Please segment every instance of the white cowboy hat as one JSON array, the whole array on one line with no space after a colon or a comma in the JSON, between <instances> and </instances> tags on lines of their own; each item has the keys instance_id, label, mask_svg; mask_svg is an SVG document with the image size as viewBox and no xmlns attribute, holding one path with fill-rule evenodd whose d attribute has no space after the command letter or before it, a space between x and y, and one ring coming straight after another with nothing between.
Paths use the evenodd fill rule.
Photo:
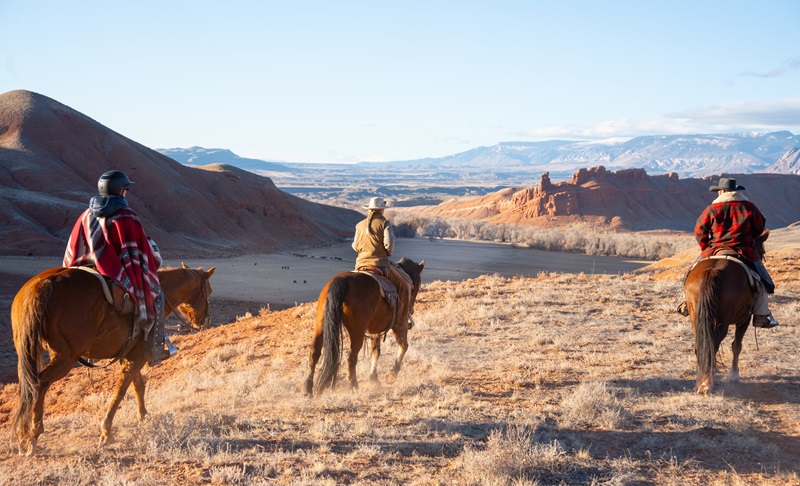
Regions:
<instances>
[{"instance_id":1,"label":"white cowboy hat","mask_svg":"<svg viewBox=\"0 0 800 486\"><path fill-rule=\"evenodd\" d=\"M363 206L364 209L384 209L388 207L384 199L380 197L374 197L369 200L368 206Z\"/></svg>"}]
</instances>

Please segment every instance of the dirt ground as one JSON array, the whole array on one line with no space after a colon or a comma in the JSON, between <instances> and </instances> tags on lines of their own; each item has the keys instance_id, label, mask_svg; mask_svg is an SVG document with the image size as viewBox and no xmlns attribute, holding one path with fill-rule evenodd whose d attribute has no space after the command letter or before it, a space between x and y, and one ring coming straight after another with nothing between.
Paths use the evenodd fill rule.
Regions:
<instances>
[{"instance_id":1,"label":"dirt ground","mask_svg":"<svg viewBox=\"0 0 800 486\"><path fill-rule=\"evenodd\" d=\"M182 262L192 267L217 268L211 281L213 290L210 306L213 324L220 325L235 321L237 317L258 314L261 309L279 310L314 301L328 279L337 273L352 270L355 258L349 243L301 250L289 253L248 255L228 258L165 260L165 265L180 266ZM631 271L648 263L610 257L599 257L513 248L508 245L447 240L432 242L422 238L397 240L396 256L406 256L416 261L426 260L426 280L462 280L486 274L517 275L533 275L545 271L616 273ZM11 339L10 322L10 308L13 297L27 279L45 269L60 265L60 259L53 257L0 257L0 384L16 381L16 357ZM178 326L177 318L171 316L167 324Z\"/></svg>"},{"instance_id":2,"label":"dirt ground","mask_svg":"<svg viewBox=\"0 0 800 486\"><path fill-rule=\"evenodd\" d=\"M694 395L690 327L673 310L686 262L661 262L642 275L577 275L542 273L530 278L479 277L460 283L426 279L416 307L418 320L401 378L380 388L366 382L366 354L359 367L362 391L349 394L343 389L312 402L301 397L313 308L310 304L262 312L259 303L213 298L222 326L173 338L180 355L155 368L147 368L149 421L137 428L131 398L127 398L114 424L120 438L106 449L83 448L96 438L99 419L118 370L92 371L77 369L50 389L40 455L31 461L15 456L10 444L0 451L0 471L43 483L252 484L580 484L800 484L800 385L796 347L800 341L797 297L800 293L799 248L777 250L768 264L780 289L772 303L785 326L746 337L741 383L727 383L721 370L719 389L711 398ZM15 400L16 384L0 387L0 433L5 434ZM380 364L381 376L390 366L394 345L388 340ZM729 337L720 361L730 361Z\"/></svg>"}]
</instances>

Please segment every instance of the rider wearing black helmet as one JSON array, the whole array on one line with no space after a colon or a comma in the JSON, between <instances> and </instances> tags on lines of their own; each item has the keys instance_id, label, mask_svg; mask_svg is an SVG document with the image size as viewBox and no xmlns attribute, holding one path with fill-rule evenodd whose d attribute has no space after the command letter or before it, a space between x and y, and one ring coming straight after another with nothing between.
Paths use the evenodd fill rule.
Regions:
<instances>
[{"instance_id":1,"label":"rider wearing black helmet","mask_svg":"<svg viewBox=\"0 0 800 486\"><path fill-rule=\"evenodd\" d=\"M97 184L99 195L105 197L119 195L122 190L125 189L134 184L123 171L116 170L108 171L101 175Z\"/></svg>"},{"instance_id":2,"label":"rider wearing black helmet","mask_svg":"<svg viewBox=\"0 0 800 486\"><path fill-rule=\"evenodd\" d=\"M161 263L161 256L155 243L147 237L137 215L128 205L126 196L130 186L134 184L123 171L112 170L100 175L97 185L99 195L90 199L90 206L77 221L72 231L64 258L63 266L91 266L104 276L115 281L127 291L136 303L138 311L137 330L142 330L153 345L148 347L152 352L151 365L156 364L178 351L164 334L163 297L160 287L157 271Z\"/></svg>"}]
</instances>

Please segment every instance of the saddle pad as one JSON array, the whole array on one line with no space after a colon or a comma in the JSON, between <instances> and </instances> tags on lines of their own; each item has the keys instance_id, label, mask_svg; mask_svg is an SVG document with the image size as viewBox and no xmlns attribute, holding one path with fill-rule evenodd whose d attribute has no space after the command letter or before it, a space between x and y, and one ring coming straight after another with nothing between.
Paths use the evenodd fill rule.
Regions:
<instances>
[{"instance_id":1,"label":"saddle pad","mask_svg":"<svg viewBox=\"0 0 800 486\"><path fill-rule=\"evenodd\" d=\"M104 276L91 267L83 266L78 266L76 267L70 267L72 268L76 268L84 271L94 275L98 278L101 283L102 288L105 296L109 304L114 305L114 302L107 282Z\"/></svg>"},{"instance_id":2,"label":"saddle pad","mask_svg":"<svg viewBox=\"0 0 800 486\"><path fill-rule=\"evenodd\" d=\"M755 282L761 282L760 276L756 273L744 262L739 258L732 256L724 254L718 254L707 258L712 259L724 259L734 261L741 265L745 269L746 275L747 273L749 283L751 287L755 287Z\"/></svg>"}]
</instances>

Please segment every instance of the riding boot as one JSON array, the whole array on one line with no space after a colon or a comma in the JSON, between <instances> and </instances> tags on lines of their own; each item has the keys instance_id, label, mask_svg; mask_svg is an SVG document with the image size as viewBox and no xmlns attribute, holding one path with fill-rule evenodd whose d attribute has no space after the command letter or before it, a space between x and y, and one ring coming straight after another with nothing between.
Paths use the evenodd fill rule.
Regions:
<instances>
[{"instance_id":1,"label":"riding boot","mask_svg":"<svg viewBox=\"0 0 800 486\"><path fill-rule=\"evenodd\" d=\"M773 315L769 311L767 315L753 315L752 323L754 327L765 329L770 329L775 327L780 324L775 320Z\"/></svg>"},{"instance_id":2,"label":"riding boot","mask_svg":"<svg viewBox=\"0 0 800 486\"><path fill-rule=\"evenodd\" d=\"M151 334L153 335L152 344L152 348L150 366L156 366L162 361L172 356L177 352L177 348L175 348L165 335L164 308L164 302L163 293L159 293L158 298L154 301L155 315L155 320ZM167 346L166 350L164 347L165 343Z\"/></svg>"},{"instance_id":3,"label":"riding boot","mask_svg":"<svg viewBox=\"0 0 800 486\"><path fill-rule=\"evenodd\" d=\"M765 287L768 294L773 294L775 289L775 285L772 279L764 265L762 260L754 260L753 263L755 268Z\"/></svg>"},{"instance_id":4,"label":"riding boot","mask_svg":"<svg viewBox=\"0 0 800 486\"><path fill-rule=\"evenodd\" d=\"M757 286L753 309L752 325L755 327L767 329L775 327L779 325L768 308L768 301L767 292L763 284L756 285Z\"/></svg>"},{"instance_id":5,"label":"riding boot","mask_svg":"<svg viewBox=\"0 0 800 486\"><path fill-rule=\"evenodd\" d=\"M685 300L685 293L686 292L682 291L679 304L676 309L676 312L684 316L688 316L689 314L688 307ZM684 277L682 287L685 287L686 282L691 271L700 259L699 255L698 257L692 265L687 271Z\"/></svg>"}]
</instances>

